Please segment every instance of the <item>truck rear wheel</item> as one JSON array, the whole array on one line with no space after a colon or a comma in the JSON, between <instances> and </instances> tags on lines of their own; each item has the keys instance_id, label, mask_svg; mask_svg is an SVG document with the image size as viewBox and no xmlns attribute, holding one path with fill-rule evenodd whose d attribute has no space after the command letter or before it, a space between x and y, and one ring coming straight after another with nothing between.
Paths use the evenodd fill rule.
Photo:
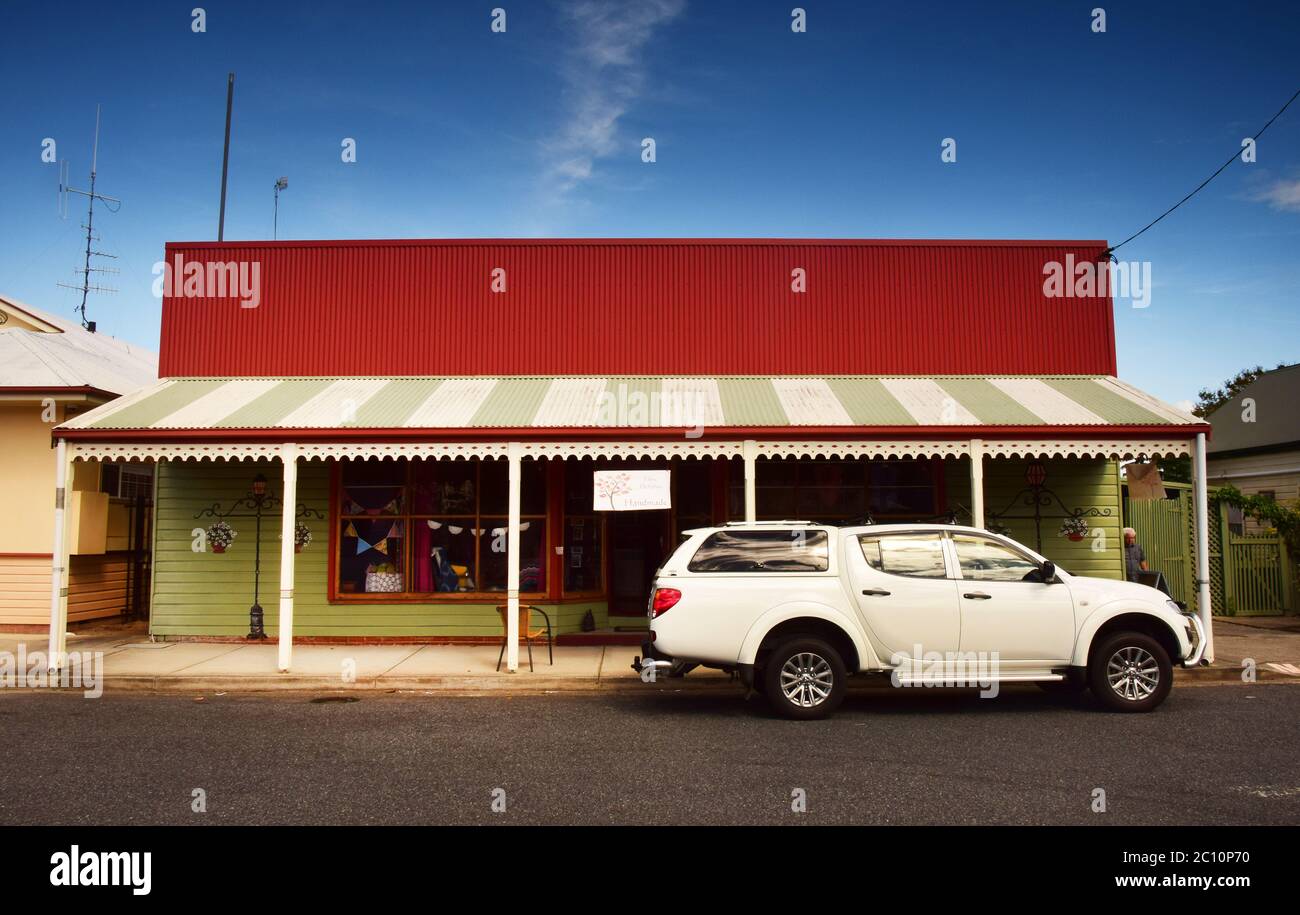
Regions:
<instances>
[{"instance_id":1,"label":"truck rear wheel","mask_svg":"<svg viewBox=\"0 0 1300 915\"><path fill-rule=\"evenodd\" d=\"M782 643L767 656L763 672L763 691L775 712L783 717L800 720L820 719L829 716L843 700L846 686L847 674L842 658L831 645L817 638L796 637Z\"/></svg>"},{"instance_id":2,"label":"truck rear wheel","mask_svg":"<svg viewBox=\"0 0 1300 915\"><path fill-rule=\"evenodd\" d=\"M1142 633L1123 632L1108 636L1092 651L1088 672L1091 689L1095 697L1110 710L1125 712L1148 712L1160 705L1167 696L1172 685L1172 665L1165 649L1155 638Z\"/></svg>"}]
</instances>

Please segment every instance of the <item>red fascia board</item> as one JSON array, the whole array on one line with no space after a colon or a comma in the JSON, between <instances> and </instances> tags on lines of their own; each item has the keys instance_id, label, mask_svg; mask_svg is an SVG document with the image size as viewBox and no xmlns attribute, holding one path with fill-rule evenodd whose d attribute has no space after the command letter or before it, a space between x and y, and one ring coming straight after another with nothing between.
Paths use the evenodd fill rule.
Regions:
<instances>
[{"instance_id":1,"label":"red fascia board","mask_svg":"<svg viewBox=\"0 0 1300 915\"><path fill-rule=\"evenodd\" d=\"M337 239L270 241L178 241L165 243L165 250L244 248L320 248L521 246L527 247L584 246L759 246L898 247L1095 247L1106 249L1109 243L1104 240L946 239L784 238L662 238L535 238L382 239L341 240Z\"/></svg>"},{"instance_id":2,"label":"red fascia board","mask_svg":"<svg viewBox=\"0 0 1300 915\"><path fill-rule=\"evenodd\" d=\"M221 430L151 429L140 430L80 429L54 430L54 436L72 442L107 441L125 443L173 442L178 443L246 443L399 442L566 441L571 439L649 441L682 441L685 433L672 434L660 428L627 427L515 428L493 427L473 429L236 429ZM1023 426L737 427L706 427L701 437L686 441L714 441L723 439L790 440L816 439L853 441L862 439L921 440L1047 438L1071 439L1148 437L1181 440L1201 432L1210 435L1209 423L1174 427L1166 425L1062 426Z\"/></svg>"}]
</instances>

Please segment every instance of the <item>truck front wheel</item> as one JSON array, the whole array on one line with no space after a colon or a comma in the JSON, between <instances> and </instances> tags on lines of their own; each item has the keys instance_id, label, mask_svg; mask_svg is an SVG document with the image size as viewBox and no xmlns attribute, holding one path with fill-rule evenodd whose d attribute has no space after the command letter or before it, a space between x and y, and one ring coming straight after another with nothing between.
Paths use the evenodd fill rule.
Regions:
<instances>
[{"instance_id":1,"label":"truck front wheel","mask_svg":"<svg viewBox=\"0 0 1300 915\"><path fill-rule=\"evenodd\" d=\"M817 638L795 637L780 644L768 655L763 668L763 692L777 714L791 719L804 720L828 717L843 700L846 686L847 674L842 658L831 645Z\"/></svg>"},{"instance_id":2,"label":"truck front wheel","mask_svg":"<svg viewBox=\"0 0 1300 915\"><path fill-rule=\"evenodd\" d=\"M1092 651L1087 676L1094 696L1109 710L1127 712L1148 712L1160 705L1169 693L1173 679L1172 665L1165 649L1155 638L1142 633L1122 632L1107 636Z\"/></svg>"}]
</instances>

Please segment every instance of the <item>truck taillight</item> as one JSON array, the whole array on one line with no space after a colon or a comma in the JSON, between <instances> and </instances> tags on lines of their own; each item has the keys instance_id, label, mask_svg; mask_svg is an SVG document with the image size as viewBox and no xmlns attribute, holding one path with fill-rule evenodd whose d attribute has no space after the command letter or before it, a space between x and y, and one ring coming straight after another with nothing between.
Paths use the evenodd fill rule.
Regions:
<instances>
[{"instance_id":1,"label":"truck taillight","mask_svg":"<svg viewBox=\"0 0 1300 915\"><path fill-rule=\"evenodd\" d=\"M665 613L680 600L681 594L680 590L669 588L657 588L654 594L651 608L653 617L657 617Z\"/></svg>"}]
</instances>

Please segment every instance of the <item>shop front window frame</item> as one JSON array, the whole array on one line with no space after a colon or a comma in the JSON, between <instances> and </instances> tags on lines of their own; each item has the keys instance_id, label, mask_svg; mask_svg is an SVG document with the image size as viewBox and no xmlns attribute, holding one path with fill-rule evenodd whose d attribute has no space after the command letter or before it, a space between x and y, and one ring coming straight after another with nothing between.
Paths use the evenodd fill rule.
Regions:
<instances>
[{"instance_id":1,"label":"shop front window frame","mask_svg":"<svg viewBox=\"0 0 1300 915\"><path fill-rule=\"evenodd\" d=\"M477 458L470 461L474 466L475 509L472 515L465 513L446 514L432 511L416 511L414 470L418 459L402 458L404 481L401 485L401 506L398 513L378 515L356 515L343 512L344 479L345 461L335 461L331 469L330 484L330 529L328 573L328 599L331 604L378 604L401 603L432 604L457 602L498 604L504 602L508 593L507 589L486 590L482 588L483 552L490 547L493 529L508 526L509 513L483 513L482 471L485 461L496 460L505 465L504 459ZM404 589L400 592L346 592L341 589L340 568L343 546L342 527L350 520L377 520L401 522L403 537L401 571ZM414 575L413 526L431 520L444 522L472 521L473 528L485 532L476 538L474 562L471 573L477 588L472 591L409 591ZM547 588L539 591L520 591L520 598L542 603L549 596L551 536L547 505L550 492L544 491L542 498L543 512L519 515L521 523L541 523L543 543L538 556ZM550 487L544 466L540 475L543 487Z\"/></svg>"}]
</instances>

